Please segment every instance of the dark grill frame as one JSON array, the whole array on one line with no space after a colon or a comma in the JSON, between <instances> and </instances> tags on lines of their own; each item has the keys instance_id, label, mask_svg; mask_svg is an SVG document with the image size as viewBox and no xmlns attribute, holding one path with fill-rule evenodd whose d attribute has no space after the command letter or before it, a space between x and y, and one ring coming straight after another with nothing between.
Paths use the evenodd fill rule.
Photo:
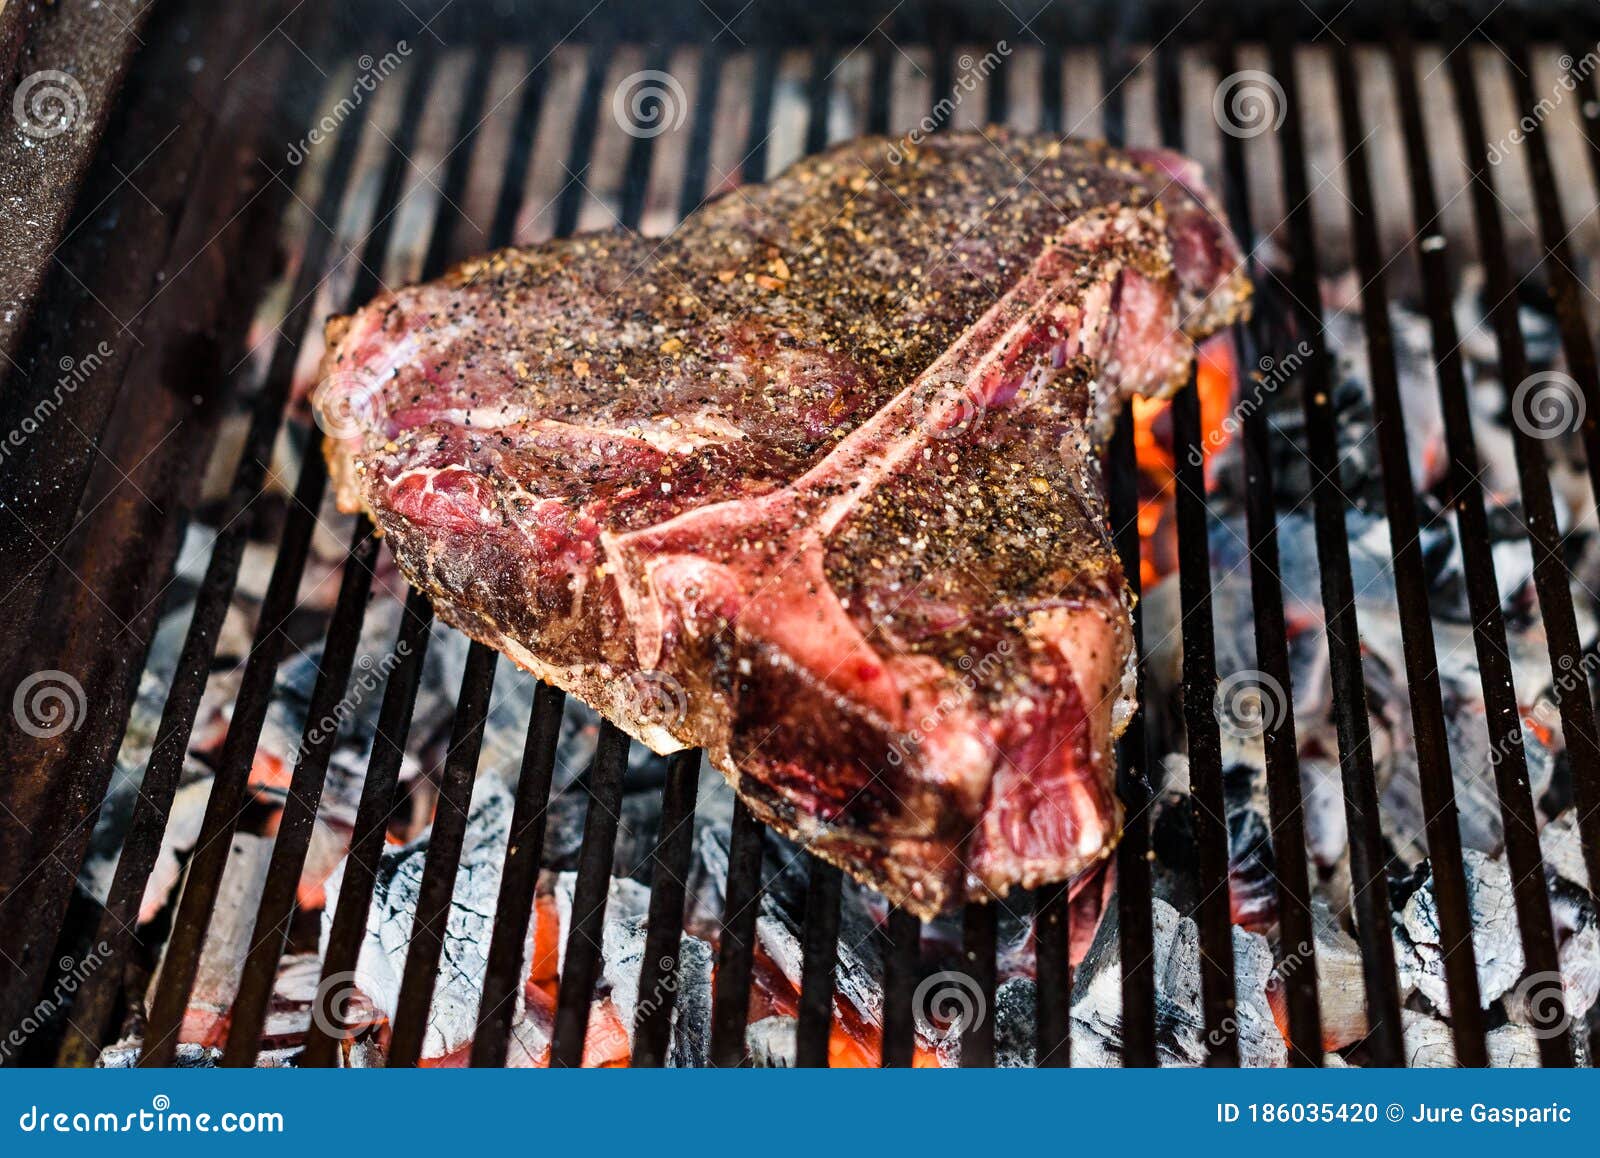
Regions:
<instances>
[{"instance_id":1,"label":"dark grill frame","mask_svg":"<svg viewBox=\"0 0 1600 1158\"><path fill-rule=\"evenodd\" d=\"M1487 1065L1485 1027L1352 41L1383 32L1396 89L1460 535L1527 973L1560 974L1452 311L1450 253L1423 243L1439 221L1412 34L1451 47L1492 35L1504 50L1518 107L1532 113L1527 26L1520 15L1496 17L1487 30L1463 7L1437 28L1358 3L1323 40L1334 63L1339 119L1348 158L1354 264L1359 273L1417 755L1427 812L1457 1055L1463 1065ZM157 852L277 436L314 290L332 257L332 230L367 125L364 107L341 127L285 319L251 414L249 429L105 913L68 913L73 863L9 882L0 904L0 936L23 949L0 968L0 1014L8 1026L35 1002L72 924L124 955ZM1277 134L1297 330L1312 344L1302 384L1359 933L1376 1064L1404 1064L1399 996L1345 514L1352 498L1340 487L1331 388L1318 299L1319 252L1310 195L1295 51L1319 30L1276 22L1269 47L1288 117ZM305 454L150 1015L141 1066L171 1065L309 551L328 472L320 454ZM1182 668L1201 882L1228 880L1221 741L1210 698L1217 681L1201 425L1193 379L1173 403L1184 665ZM1063 109L1060 45L1089 38L1099 44L1106 137L1120 142L1128 124L1122 78L1153 68L1160 137L1183 147L1181 47L1199 41L1222 76L1237 71L1237 27L1247 11L1209 3L1145 58L1131 46L1151 29L1175 28L1180 13L1163 5L1125 13L1121 22L1086 29L1055 13L1044 53L1043 128L1060 129ZM498 657L472 645L457 710L398 1008L389 1065L417 1065ZM471 1064L504 1064L521 947L528 931L564 694L541 686L527 735ZM325 962L324 981L354 968L414 707L433 611L412 590L380 716ZM591 793L561 982L551 1065L580 1065L594 986L629 739L609 723L586 781ZM1117 864L1126 1065L1155 1065L1149 769L1158 757L1140 708L1119 745L1118 790L1129 812ZM222 1062L253 1062L293 912L295 888L334 744L320 733L301 745ZM1292 713L1264 735L1283 943L1306 948L1288 986L1290 1063L1321 1065L1321 1037L1297 746ZM699 754L671 759L654 853L644 991L667 995L640 1008L633 1065L659 1066L666 1060ZM736 804L713 1000L713 1061L738 1065L744 1054L764 830ZM1450 53L1449 77L1471 176L1475 222L1507 389L1528 374L1513 292L1516 282L1486 152L1478 80L1464 51ZM1590 405L1584 432L1594 490L1600 495L1600 370L1571 267L1565 220L1542 127L1528 134L1527 162L1569 366ZM1257 664L1291 688L1266 414L1245 415L1242 438ZM1516 432L1517 463L1553 672L1578 670L1583 657L1543 446ZM767 133L784 45L803 45L811 54L805 148L826 145L833 68L855 38L841 12L808 39L792 38L782 20L756 39L745 180L767 176ZM811 860L797 1049L800 1065L827 1065L842 882L838 869ZM347 309L378 291L410 148L439 63L431 43L405 71L400 135L387 157ZM1070 930L1065 885L1036 890L1039 1065L1069 1065ZM344 696L381 546L365 517L355 523L307 726ZM1238 1065L1228 889L1200 888L1202 1008L1211 1065ZM482 121L495 45L474 39L470 71L422 275L434 277L459 257L453 208L472 176L474 134ZM106 678L121 716L70 749L81 760L72 807L36 836L32 849L75 848L109 778L149 634L135 641L134 685ZM577 228L619 22L596 22L557 211L558 234ZM1588 687L1560 699L1590 881L1600 881L1600 740ZM920 922L891 910L884 976L883 1065L911 1064L916 1024L911 1009ZM713 24L689 39L704 46L679 207L687 213L706 194L713 112L728 50ZM490 244L510 241L544 108L545 73L521 86ZM1116 544L1136 591L1140 574L1132 426L1125 416L1108 448L1110 508ZM86 1064L105 1040L118 1005L122 969L104 968L83 987L60 1062ZM960 4L916 6L914 25L933 48L935 99L951 88L955 44L972 37L972 10ZM1243 142L1222 133L1223 171L1214 175L1247 252L1256 242ZM968 905L964 964L993 1007L998 905ZM628 149L620 217L636 228L645 210L652 140L635 137ZM868 132L889 127L893 60L886 44L872 48ZM1285 337L1261 315L1234 330L1239 365L1252 366ZM316 1019L300 1064L325 1067L338 1061L331 1005ZM962 1041L962 1064L993 1065L992 1020L971 1026ZM1554 29L1570 45L1593 39L1594 14L1565 11ZM1003 63L986 92L989 120L1005 121L1010 101ZM1573 1065L1573 1042L1563 1035L1539 1041L1544 1065ZM649 36L646 67L663 68L681 33ZM69 757L58 752L21 761L44 779L65 774ZM48 640L15 657L13 676L56 654ZM1588 119L1585 143L1600 191L1600 121ZM233 173L211 154L211 191ZM546 28L528 33L535 59L544 56Z\"/></svg>"}]
</instances>

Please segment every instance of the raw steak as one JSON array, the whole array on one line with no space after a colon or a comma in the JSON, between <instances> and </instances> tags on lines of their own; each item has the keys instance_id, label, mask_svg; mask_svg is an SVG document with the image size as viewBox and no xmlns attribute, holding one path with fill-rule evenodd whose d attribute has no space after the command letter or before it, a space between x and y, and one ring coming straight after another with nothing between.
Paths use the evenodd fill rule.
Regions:
<instances>
[{"instance_id":1,"label":"raw steak","mask_svg":"<svg viewBox=\"0 0 1600 1158\"><path fill-rule=\"evenodd\" d=\"M1131 710L1129 596L1108 537L1096 450L1125 394L1168 391L1186 379L1195 340L1240 315L1249 296L1236 249L1194 166L1178 156L989 130L919 144L861 139L795 165L770 184L736 190L705 206L664 241L612 231L495 253L333 321L316 399L342 508L370 512L404 569L448 622L585 701L659 752L701 745L759 817L918 914L1072 875L1108 854L1120 829L1111 745Z\"/></svg>"}]
</instances>

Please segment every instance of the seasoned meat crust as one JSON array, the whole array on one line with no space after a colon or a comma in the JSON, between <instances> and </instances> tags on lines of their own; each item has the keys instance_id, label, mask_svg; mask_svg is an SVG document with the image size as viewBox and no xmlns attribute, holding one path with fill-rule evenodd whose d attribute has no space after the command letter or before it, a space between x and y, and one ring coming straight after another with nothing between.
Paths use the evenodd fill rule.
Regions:
<instances>
[{"instance_id":1,"label":"seasoned meat crust","mask_svg":"<svg viewBox=\"0 0 1600 1158\"><path fill-rule=\"evenodd\" d=\"M1166 392L1186 380L1195 340L1242 315L1249 297L1237 250L1194 165L1175 155L991 130L924 141L856 140L705 205L665 241L609 231L489 255L331 321L316 401L342 510L368 512L442 619L580 698L659 752L700 745L759 817L919 915L1075 874L1109 853L1119 832L1112 745L1131 709L1129 594L1108 534L1096 451L1125 395Z\"/></svg>"}]
</instances>

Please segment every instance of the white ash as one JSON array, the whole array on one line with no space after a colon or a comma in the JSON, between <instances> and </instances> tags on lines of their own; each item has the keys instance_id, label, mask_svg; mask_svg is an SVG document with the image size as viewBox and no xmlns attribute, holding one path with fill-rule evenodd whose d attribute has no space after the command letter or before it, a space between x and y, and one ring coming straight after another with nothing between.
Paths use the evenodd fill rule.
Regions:
<instances>
[{"instance_id":1,"label":"white ash","mask_svg":"<svg viewBox=\"0 0 1600 1158\"><path fill-rule=\"evenodd\" d=\"M442 953L421 1056L432 1059L453 1053L472 1041L487 965L487 956L506 847L513 799L497 779L484 778L474 794L443 941ZM430 838L426 835L402 847L385 852L379 866L374 895L356 968L356 984L381 1013L394 1017ZM343 865L328 881L328 906L324 913L322 950L324 954L343 874ZM518 974L525 977L532 951L531 924ZM523 994L517 989L514 1019L523 1011Z\"/></svg>"},{"instance_id":2,"label":"white ash","mask_svg":"<svg viewBox=\"0 0 1600 1158\"><path fill-rule=\"evenodd\" d=\"M137 1038L125 1038L105 1047L96 1063L97 1068L112 1069L131 1069L137 1067L142 1051L142 1041ZM173 1063L174 1067L181 1069L215 1068L220 1065L222 1052L220 1048L185 1042L178 1044ZM289 1049L274 1049L261 1051L257 1058L256 1068L288 1068L294 1066L299 1053L299 1047Z\"/></svg>"},{"instance_id":3,"label":"white ash","mask_svg":"<svg viewBox=\"0 0 1600 1158\"><path fill-rule=\"evenodd\" d=\"M1405 1065L1414 1068L1445 1068L1457 1066L1457 1062L1451 1026L1446 1022L1409 1008L1402 1011ZM1540 1066L1537 1037L1525 1026L1507 1024L1489 1031L1485 1037L1490 1065L1497 1068L1527 1068Z\"/></svg>"},{"instance_id":4,"label":"white ash","mask_svg":"<svg viewBox=\"0 0 1600 1158\"><path fill-rule=\"evenodd\" d=\"M225 1019L236 997L270 860L272 840L238 833L233 838L209 926L206 933L187 1008L186 1021L192 1023L198 1013L200 1021ZM151 979L147 999L152 999L160 982L161 970L159 966Z\"/></svg>"},{"instance_id":5,"label":"white ash","mask_svg":"<svg viewBox=\"0 0 1600 1158\"><path fill-rule=\"evenodd\" d=\"M1576 808L1569 808L1543 827L1540 832L1540 847L1545 866L1562 878L1582 888L1588 888L1588 875L1578 830Z\"/></svg>"},{"instance_id":6,"label":"white ash","mask_svg":"<svg viewBox=\"0 0 1600 1158\"><path fill-rule=\"evenodd\" d=\"M631 1050L636 1014L641 999L640 988L648 924L650 888L630 879L612 878L602 934L602 988L596 998L608 994L626 1031ZM685 1067L702 1067L709 1064L711 979L714 954L710 943L685 933L679 942L677 971L658 993L643 995L645 1001L657 1005L671 998L673 1005L667 1064ZM576 873L559 873L553 890L559 918L560 964L564 971L567 938L570 932Z\"/></svg>"},{"instance_id":7,"label":"white ash","mask_svg":"<svg viewBox=\"0 0 1600 1158\"><path fill-rule=\"evenodd\" d=\"M794 1017L774 1015L764 1018L750 1024L746 1030L746 1051L754 1068L794 1068L797 1064L797 1039L798 1021Z\"/></svg>"},{"instance_id":8,"label":"white ash","mask_svg":"<svg viewBox=\"0 0 1600 1158\"><path fill-rule=\"evenodd\" d=\"M1013 977L1001 983L997 988L995 996L995 1064L997 1068L1032 1068L1036 1065L1037 1049L1036 1031L1037 985L1032 977Z\"/></svg>"},{"instance_id":9,"label":"white ash","mask_svg":"<svg viewBox=\"0 0 1600 1158\"><path fill-rule=\"evenodd\" d=\"M1156 1041L1159 1060L1163 1065L1196 1066L1204 1064L1207 1054L1201 999L1198 930L1194 922L1157 897L1153 903L1153 950L1156 996ZM1078 968L1073 986L1071 1051L1075 1066L1104 1067L1121 1065L1121 973L1118 943L1119 924L1114 908L1107 911L1094 940ZM1233 928L1237 1002L1234 1019L1238 1035L1241 1065L1250 1066L1283 1066L1287 1061L1287 1048L1273 1020L1266 993L1273 965L1272 951L1265 937Z\"/></svg>"},{"instance_id":10,"label":"white ash","mask_svg":"<svg viewBox=\"0 0 1600 1158\"><path fill-rule=\"evenodd\" d=\"M1332 914L1326 901L1320 897L1313 900L1314 955L1309 955L1297 947L1286 948L1284 958L1275 966L1270 994L1281 1024L1288 1024L1287 988L1295 982L1296 974L1314 962L1324 1048L1344 1049L1366 1038L1368 1030L1361 951L1356 941Z\"/></svg>"},{"instance_id":11,"label":"white ash","mask_svg":"<svg viewBox=\"0 0 1600 1158\"><path fill-rule=\"evenodd\" d=\"M1472 850L1464 850L1464 863L1481 1001L1486 1008L1514 987L1523 973L1525 960L1518 928L1510 874L1504 862ZM1451 1011L1444 967L1443 936L1430 872L1395 917L1395 941L1402 988L1419 992L1436 1009L1447 1017Z\"/></svg>"}]
</instances>

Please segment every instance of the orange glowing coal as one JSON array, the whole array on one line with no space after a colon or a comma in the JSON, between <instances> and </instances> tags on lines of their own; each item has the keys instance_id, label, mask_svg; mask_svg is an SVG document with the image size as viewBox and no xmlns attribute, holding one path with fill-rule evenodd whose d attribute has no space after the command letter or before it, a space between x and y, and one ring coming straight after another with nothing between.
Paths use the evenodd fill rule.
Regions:
<instances>
[{"instance_id":1,"label":"orange glowing coal","mask_svg":"<svg viewBox=\"0 0 1600 1158\"><path fill-rule=\"evenodd\" d=\"M1174 571L1177 565L1174 488L1176 464L1172 444L1169 401L1132 400L1135 451L1140 473L1138 522L1141 545L1141 585L1147 589ZM1234 402L1237 373L1232 344L1226 334L1211 338L1200 347L1197 376L1207 483L1211 479L1211 459L1232 439L1226 421Z\"/></svg>"}]
</instances>

